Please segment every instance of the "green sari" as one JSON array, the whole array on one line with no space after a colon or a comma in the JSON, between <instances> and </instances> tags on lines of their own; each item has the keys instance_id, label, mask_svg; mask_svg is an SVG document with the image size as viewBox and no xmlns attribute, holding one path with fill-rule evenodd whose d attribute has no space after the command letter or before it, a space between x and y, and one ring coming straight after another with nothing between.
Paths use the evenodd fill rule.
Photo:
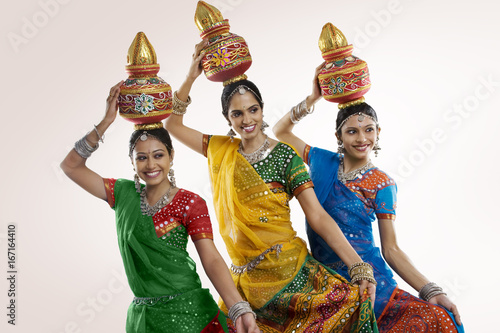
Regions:
<instances>
[{"instance_id":1,"label":"green sari","mask_svg":"<svg viewBox=\"0 0 500 333\"><path fill-rule=\"evenodd\" d=\"M184 225L176 220L172 229L161 238L156 234L153 218L142 214L140 207L140 197L135 189L133 181L119 179L115 182L106 178L105 183L109 198L113 197L112 207L115 211L119 247L130 287L135 297L128 310L126 328L126 332L227 332L225 318L207 289L203 289L193 261L186 250L188 234ZM164 216L169 216L169 207L190 191L179 190L171 202L160 211ZM190 213L187 209L184 215L188 219Z\"/></svg>"}]
</instances>

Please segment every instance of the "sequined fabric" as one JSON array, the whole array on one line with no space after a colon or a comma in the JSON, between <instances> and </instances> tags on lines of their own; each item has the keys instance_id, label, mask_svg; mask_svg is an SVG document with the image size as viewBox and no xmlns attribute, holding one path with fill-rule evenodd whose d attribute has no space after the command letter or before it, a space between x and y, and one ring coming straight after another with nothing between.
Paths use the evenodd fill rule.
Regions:
<instances>
[{"instance_id":1,"label":"sequined fabric","mask_svg":"<svg viewBox=\"0 0 500 333\"><path fill-rule=\"evenodd\" d=\"M434 333L443 332L447 333L458 332L463 332L463 327L457 328L452 316L442 307L428 303L396 287L394 294L383 313L378 322L380 332L394 333L405 332L419 332Z\"/></svg>"},{"instance_id":2,"label":"sequined fabric","mask_svg":"<svg viewBox=\"0 0 500 333\"><path fill-rule=\"evenodd\" d=\"M152 217L141 214L139 194L135 190L134 182L123 179L104 179L108 195L108 200L115 211L119 247L130 287L136 298L129 306L127 315L126 332L133 332L227 332L225 317L219 321L219 308L207 289L202 288L195 264L186 251L188 234L194 239L198 237L210 238L212 234L206 203L194 193L180 189L170 203L163 208Z\"/></svg>"},{"instance_id":3,"label":"sequined fabric","mask_svg":"<svg viewBox=\"0 0 500 333\"><path fill-rule=\"evenodd\" d=\"M281 143L272 150L268 157L252 166L237 152L239 140L232 141L227 137L212 136L209 141L207 154L214 195L214 204L220 226L219 229L224 240L229 254L234 265L242 266L250 262L276 244L281 244L281 251L278 256L276 251L269 251L253 270L233 274L233 279L243 298L249 301L252 307L256 311L259 328L264 332L333 332L351 329L358 332L370 332L377 331L369 300L360 304L359 290L309 256L305 242L296 236L291 224L288 200L307 186L312 186L304 165L300 158L290 146ZM281 188L282 197L273 192L275 188ZM221 309L226 312L226 307L222 304Z\"/></svg>"},{"instance_id":4,"label":"sequined fabric","mask_svg":"<svg viewBox=\"0 0 500 333\"><path fill-rule=\"evenodd\" d=\"M304 157L305 162L309 164L311 177L314 182L316 195L323 207L334 219L350 243L363 260L371 264L374 269L374 277L378 283L376 291L375 313L379 321L379 331L384 332L437 332L431 327L441 327L439 322L443 313L449 320L450 316L443 308L434 306L398 289L391 270L383 258L380 250L375 244L372 228L372 224L377 218L394 220L396 215L396 184L387 174L375 167L366 171L361 178L349 181L344 185L337 178L338 169L340 164L340 156L336 153L313 147L306 146ZM348 277L347 268L340 259L316 233L306 224L307 232L312 253L315 258L346 278ZM413 326L417 321L420 310L422 315L421 322ZM409 330L394 330L390 327L405 327ZM441 314L430 315L431 311L437 311ZM452 324L453 329L449 331L454 332L458 329ZM395 295L401 295L399 300L394 299ZM444 329L439 332L449 332ZM464 328L458 327L459 332ZM390 319L386 316L390 313Z\"/></svg>"}]
</instances>

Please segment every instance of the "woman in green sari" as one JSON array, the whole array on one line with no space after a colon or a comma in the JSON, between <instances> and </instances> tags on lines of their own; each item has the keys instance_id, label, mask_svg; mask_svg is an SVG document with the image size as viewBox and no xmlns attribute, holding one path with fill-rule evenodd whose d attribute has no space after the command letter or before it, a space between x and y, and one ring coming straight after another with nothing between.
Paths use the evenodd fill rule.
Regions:
<instances>
[{"instance_id":1,"label":"woman in green sari","mask_svg":"<svg viewBox=\"0 0 500 333\"><path fill-rule=\"evenodd\" d=\"M189 235L193 240L206 273L225 302L231 305L233 310L230 314L236 321L238 332L259 333L253 314L234 287L227 267L213 243L211 223L205 201L195 193L176 187L171 167L173 162L174 152L169 135L160 122L159 128L136 130L130 138L130 157L136 173L134 180L103 178L86 166L86 160L102 141L104 133L116 118L117 100L120 90L120 83L111 88L104 118L94 129L77 142L61 164L63 171L76 183L91 194L107 202L115 210L118 242L129 284L135 296L127 315L126 332L227 332L226 320L207 289L202 288L195 264L186 250ZM143 180L147 185L140 184L139 179Z\"/></svg>"}]
</instances>

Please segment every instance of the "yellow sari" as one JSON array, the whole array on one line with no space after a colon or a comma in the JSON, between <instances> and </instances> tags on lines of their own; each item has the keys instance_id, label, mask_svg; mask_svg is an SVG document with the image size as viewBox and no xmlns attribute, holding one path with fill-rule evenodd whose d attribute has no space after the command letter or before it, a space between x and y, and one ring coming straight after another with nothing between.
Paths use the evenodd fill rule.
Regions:
<instances>
[{"instance_id":1,"label":"yellow sari","mask_svg":"<svg viewBox=\"0 0 500 333\"><path fill-rule=\"evenodd\" d=\"M351 285L339 275L320 264L310 256L305 242L296 236L291 224L289 207L272 191L256 171L237 150L240 140L236 139L232 143L229 137L212 136L208 145L207 155L213 191L214 203L220 231L233 264L232 277L243 298L249 301L256 312L259 328L265 332L331 332L354 331L377 332L374 316L369 301L365 302L360 306L359 287ZM222 308L227 314L227 309L222 304Z\"/></svg>"}]
</instances>

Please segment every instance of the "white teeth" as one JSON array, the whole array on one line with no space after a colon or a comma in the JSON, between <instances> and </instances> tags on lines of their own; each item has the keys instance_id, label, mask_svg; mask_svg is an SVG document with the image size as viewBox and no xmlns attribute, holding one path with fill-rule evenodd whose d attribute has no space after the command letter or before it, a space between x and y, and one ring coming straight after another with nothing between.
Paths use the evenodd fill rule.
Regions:
<instances>
[{"instance_id":1,"label":"white teeth","mask_svg":"<svg viewBox=\"0 0 500 333\"><path fill-rule=\"evenodd\" d=\"M152 177L158 175L160 171L155 171L157 172L146 173L147 176Z\"/></svg>"}]
</instances>

